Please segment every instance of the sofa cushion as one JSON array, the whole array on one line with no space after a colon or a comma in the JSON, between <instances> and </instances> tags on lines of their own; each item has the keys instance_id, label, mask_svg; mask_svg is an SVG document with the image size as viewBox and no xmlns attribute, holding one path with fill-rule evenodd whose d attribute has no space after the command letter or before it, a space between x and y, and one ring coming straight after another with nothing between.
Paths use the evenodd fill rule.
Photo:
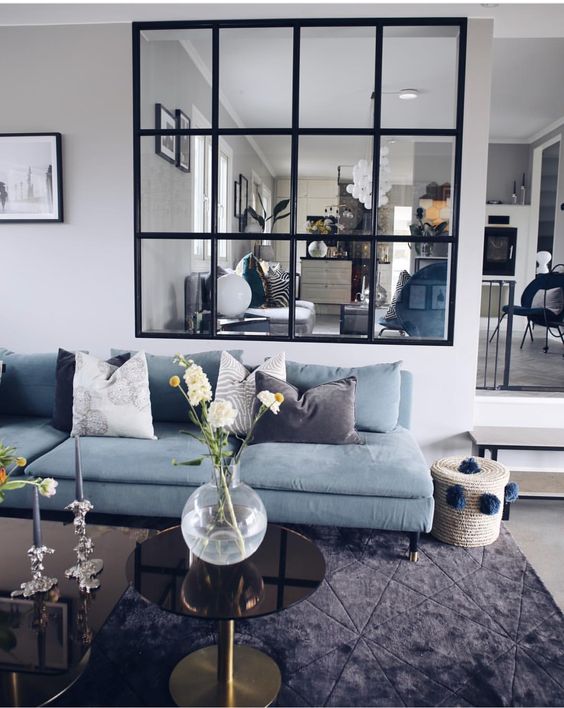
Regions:
<instances>
[{"instance_id":1,"label":"sofa cushion","mask_svg":"<svg viewBox=\"0 0 564 708\"><path fill-rule=\"evenodd\" d=\"M246 448L241 461L241 479L256 489L285 490L298 492L366 496L406 498L410 499L432 497L433 485L429 469L416 442L409 431L398 426L393 432L384 434L364 432L359 434L366 444L341 446L317 444L265 443Z\"/></svg>"},{"instance_id":2,"label":"sofa cushion","mask_svg":"<svg viewBox=\"0 0 564 708\"><path fill-rule=\"evenodd\" d=\"M184 423L188 421L188 408L185 400L178 390L169 387L169 378L174 375L181 375L183 370L173 362L174 355L158 355L146 354L149 376L149 383L153 420L156 421ZM215 350L184 355L187 359L191 359L204 370L214 391L217 386L222 350ZM229 350L230 354L240 362L243 354L242 350ZM111 354L115 356L128 350L112 349Z\"/></svg>"},{"instance_id":3,"label":"sofa cushion","mask_svg":"<svg viewBox=\"0 0 564 708\"><path fill-rule=\"evenodd\" d=\"M6 364L6 370L2 376L0 386L0 415L15 415L45 417L51 417L53 411L55 390L56 353L34 354L18 354L5 349L0 349L0 359Z\"/></svg>"},{"instance_id":4,"label":"sofa cushion","mask_svg":"<svg viewBox=\"0 0 564 708\"><path fill-rule=\"evenodd\" d=\"M128 438L86 437L81 438L81 448L83 475L85 481L114 482L151 485L176 485L197 486L210 480L212 475L211 464L207 458L200 466L174 466L171 460L186 461L200 456L207 451L199 442L190 436L181 434L178 423L155 423L155 433L158 439L152 440ZM74 479L75 474L74 451L74 440L69 439L28 467L30 474L41 476L51 476L58 479ZM181 428L196 433L194 426L185 425ZM153 493L148 489L147 494Z\"/></svg>"},{"instance_id":5,"label":"sofa cushion","mask_svg":"<svg viewBox=\"0 0 564 708\"><path fill-rule=\"evenodd\" d=\"M50 419L45 417L0 416L0 439L4 444L15 447L18 455L26 458L30 462L52 449L68 438L68 434L52 427Z\"/></svg>"},{"instance_id":6,"label":"sofa cushion","mask_svg":"<svg viewBox=\"0 0 564 708\"><path fill-rule=\"evenodd\" d=\"M401 362L388 363L359 367L335 367L310 364L303 364L290 361L286 363L287 381L302 391L327 382L353 376L357 378L356 413L356 429L373 432L390 432L397 426L400 404Z\"/></svg>"}]
</instances>

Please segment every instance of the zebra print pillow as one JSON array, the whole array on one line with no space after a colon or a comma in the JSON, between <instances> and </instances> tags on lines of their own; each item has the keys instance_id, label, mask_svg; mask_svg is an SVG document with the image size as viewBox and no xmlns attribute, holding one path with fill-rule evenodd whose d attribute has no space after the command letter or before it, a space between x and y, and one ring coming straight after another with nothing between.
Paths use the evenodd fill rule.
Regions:
<instances>
[{"instance_id":1,"label":"zebra print pillow","mask_svg":"<svg viewBox=\"0 0 564 708\"><path fill-rule=\"evenodd\" d=\"M402 290L405 285L410 278L411 277L408 271L402 270L399 275L394 294L389 307L384 317L387 320L392 320L397 319L397 315L396 304L400 298Z\"/></svg>"},{"instance_id":2,"label":"zebra print pillow","mask_svg":"<svg viewBox=\"0 0 564 708\"><path fill-rule=\"evenodd\" d=\"M221 357L220 369L214 399L228 401L237 409L237 415L233 424L229 429L233 434L246 435L252 423L253 406L256 394L255 387L255 377L256 371L262 371L282 381L286 380L285 352L282 352L267 360L251 373L236 359L229 352L223 351Z\"/></svg>"},{"instance_id":3,"label":"zebra print pillow","mask_svg":"<svg viewBox=\"0 0 564 708\"><path fill-rule=\"evenodd\" d=\"M267 288L267 306L272 307L289 307L289 296L290 274L279 266L269 270L266 276Z\"/></svg>"}]
</instances>

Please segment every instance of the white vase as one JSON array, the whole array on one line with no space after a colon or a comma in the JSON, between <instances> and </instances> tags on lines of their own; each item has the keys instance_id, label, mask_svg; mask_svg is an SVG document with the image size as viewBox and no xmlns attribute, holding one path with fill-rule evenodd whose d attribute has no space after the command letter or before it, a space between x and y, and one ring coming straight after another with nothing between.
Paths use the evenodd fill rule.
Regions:
<instances>
[{"instance_id":1,"label":"white vase","mask_svg":"<svg viewBox=\"0 0 564 708\"><path fill-rule=\"evenodd\" d=\"M308 252L311 257L316 258L323 258L326 256L328 248L323 240L315 240L310 243L308 247Z\"/></svg>"},{"instance_id":2,"label":"white vase","mask_svg":"<svg viewBox=\"0 0 564 708\"><path fill-rule=\"evenodd\" d=\"M244 278L234 273L229 273L218 278L217 283L217 307L218 313L226 317L236 317L244 313L251 303L252 293L250 286Z\"/></svg>"},{"instance_id":3,"label":"white vase","mask_svg":"<svg viewBox=\"0 0 564 708\"><path fill-rule=\"evenodd\" d=\"M266 532L267 524L267 516L265 507L259 496L251 487L240 481L238 464L234 464L223 470L225 486L218 484L222 470L215 469L211 481L201 486L189 497L182 512L181 527L184 539L194 556L214 565L229 565L243 561L254 553L260 545Z\"/></svg>"}]
</instances>

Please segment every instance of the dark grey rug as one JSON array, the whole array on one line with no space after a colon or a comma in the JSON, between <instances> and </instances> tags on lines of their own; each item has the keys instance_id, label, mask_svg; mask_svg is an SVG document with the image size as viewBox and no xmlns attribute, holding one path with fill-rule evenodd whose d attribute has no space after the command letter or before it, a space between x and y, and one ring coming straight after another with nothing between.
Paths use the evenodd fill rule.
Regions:
<instances>
[{"instance_id":1,"label":"dark grey rug","mask_svg":"<svg viewBox=\"0 0 564 708\"><path fill-rule=\"evenodd\" d=\"M277 703L282 706L564 706L564 620L554 601L505 528L497 542L487 548L463 549L442 544L430 537L422 538L419 563L409 563L405 558L407 538L403 534L319 527L298 527L317 542L326 557L328 571L325 583L309 600L277 615L238 623L236 641L252 645L270 654L281 667L284 684ZM169 706L168 679L173 667L184 655L214 641L214 623L173 616L144 601L134 590L127 591L97 638L88 670L57 705L112 706Z\"/></svg>"}]
</instances>

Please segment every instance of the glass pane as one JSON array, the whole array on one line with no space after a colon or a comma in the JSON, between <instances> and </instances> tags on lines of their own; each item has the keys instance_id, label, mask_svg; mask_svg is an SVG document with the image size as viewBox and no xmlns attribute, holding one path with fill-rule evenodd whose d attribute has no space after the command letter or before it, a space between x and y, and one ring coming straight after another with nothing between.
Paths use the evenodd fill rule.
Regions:
<instances>
[{"instance_id":1,"label":"glass pane","mask_svg":"<svg viewBox=\"0 0 564 708\"><path fill-rule=\"evenodd\" d=\"M375 337L397 338L436 339L442 340L447 339L450 283L450 261L451 245L446 243L436 243L430 242L404 243L380 242L378 246L378 266L376 276L375 303Z\"/></svg>"},{"instance_id":2,"label":"glass pane","mask_svg":"<svg viewBox=\"0 0 564 708\"><path fill-rule=\"evenodd\" d=\"M458 27L414 27L385 27L383 43L382 102L382 128L454 128L456 124L456 110L458 63Z\"/></svg>"},{"instance_id":3,"label":"glass pane","mask_svg":"<svg viewBox=\"0 0 564 708\"><path fill-rule=\"evenodd\" d=\"M290 128L292 118L292 80L293 28L243 28L221 30L219 70L220 76L220 126L224 128Z\"/></svg>"},{"instance_id":4,"label":"glass pane","mask_svg":"<svg viewBox=\"0 0 564 708\"><path fill-rule=\"evenodd\" d=\"M210 232L211 225L211 136L193 136L187 137L167 136L165 137L144 137L140 138L141 152L141 229L145 232ZM180 146L178 141L189 141L190 148L190 168L188 172L174 163L170 156L175 153Z\"/></svg>"},{"instance_id":5,"label":"glass pane","mask_svg":"<svg viewBox=\"0 0 564 708\"><path fill-rule=\"evenodd\" d=\"M221 153L228 157L223 179L227 186L225 209L229 217L224 221L229 231L236 233L271 233L284 234L289 232L289 197L291 146L291 138L287 136L257 135L223 136L220 141L220 160L219 179L222 180ZM223 207L220 201L218 205L220 217ZM222 193L223 187L220 181L218 193Z\"/></svg>"},{"instance_id":6,"label":"glass pane","mask_svg":"<svg viewBox=\"0 0 564 708\"><path fill-rule=\"evenodd\" d=\"M306 136L299 139L298 177L299 181L297 228L299 233L316 235L320 237L339 235L368 235L371 231L372 139L368 137L348 136Z\"/></svg>"},{"instance_id":7,"label":"glass pane","mask_svg":"<svg viewBox=\"0 0 564 708\"><path fill-rule=\"evenodd\" d=\"M217 305L218 313L217 330L218 334L237 337L242 335L259 336L288 336L289 326L289 291L290 285L289 262L290 245L288 240L261 240L224 240L225 247L224 256L218 247L217 289Z\"/></svg>"},{"instance_id":8,"label":"glass pane","mask_svg":"<svg viewBox=\"0 0 564 708\"><path fill-rule=\"evenodd\" d=\"M295 306L295 336L336 337L353 337L366 338L368 333L368 307L370 292L370 268L371 242L338 237L324 241L310 240L297 242L297 269L299 286Z\"/></svg>"},{"instance_id":9,"label":"glass pane","mask_svg":"<svg viewBox=\"0 0 564 708\"><path fill-rule=\"evenodd\" d=\"M451 195L454 177L454 139L449 137L420 137L401 136L382 139L380 166L380 206L378 210L378 233L388 235L436 236L451 234Z\"/></svg>"},{"instance_id":10,"label":"glass pane","mask_svg":"<svg viewBox=\"0 0 564 708\"><path fill-rule=\"evenodd\" d=\"M320 28L303 28L301 32L300 65L300 128L369 128L373 126L373 104L376 36L375 27L324 27Z\"/></svg>"},{"instance_id":11,"label":"glass pane","mask_svg":"<svg viewBox=\"0 0 564 708\"><path fill-rule=\"evenodd\" d=\"M209 281L210 267L210 241L199 239L142 239L141 244L141 270L142 328L144 332L166 333L211 334L210 319Z\"/></svg>"},{"instance_id":12,"label":"glass pane","mask_svg":"<svg viewBox=\"0 0 564 708\"><path fill-rule=\"evenodd\" d=\"M190 29L188 30L143 30L140 34L140 92L141 110L140 123L142 128L151 129L165 126L157 124L155 108L156 104L162 104L175 118L177 109L182 111L190 122L177 127L208 128L211 121L211 97L212 31L205 29Z\"/></svg>"}]
</instances>

